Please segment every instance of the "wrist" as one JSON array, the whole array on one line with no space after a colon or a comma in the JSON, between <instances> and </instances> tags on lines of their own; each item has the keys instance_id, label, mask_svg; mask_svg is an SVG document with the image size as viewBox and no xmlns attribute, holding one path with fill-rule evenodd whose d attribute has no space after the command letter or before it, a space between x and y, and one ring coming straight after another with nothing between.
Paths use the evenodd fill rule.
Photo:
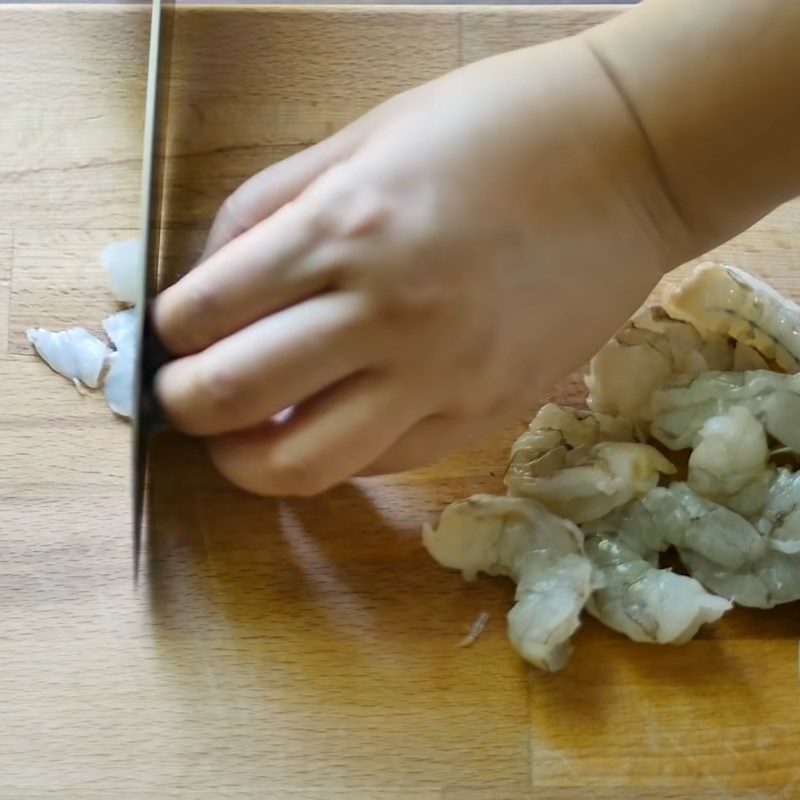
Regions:
<instances>
[{"instance_id":1,"label":"wrist","mask_svg":"<svg viewBox=\"0 0 800 800\"><path fill-rule=\"evenodd\" d=\"M800 193L800 104L796 103L800 88L800 5L779 0L750 0L747 4L726 0L652 0L586 33L585 38L627 105L648 144L667 192L699 247L698 254L730 238L782 203Z\"/></svg>"}]
</instances>

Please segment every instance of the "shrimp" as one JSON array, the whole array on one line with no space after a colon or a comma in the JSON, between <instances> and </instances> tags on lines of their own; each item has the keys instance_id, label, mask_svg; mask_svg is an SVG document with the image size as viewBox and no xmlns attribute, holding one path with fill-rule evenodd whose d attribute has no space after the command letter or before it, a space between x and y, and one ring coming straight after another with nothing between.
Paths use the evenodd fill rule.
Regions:
<instances>
[{"instance_id":1,"label":"shrimp","mask_svg":"<svg viewBox=\"0 0 800 800\"><path fill-rule=\"evenodd\" d=\"M800 474L781 467L767 486L764 506L754 526L767 541L769 549L759 558L734 570L724 569L701 553L680 550L681 558L693 576L711 590L742 605L765 608L800 599Z\"/></svg>"},{"instance_id":2,"label":"shrimp","mask_svg":"<svg viewBox=\"0 0 800 800\"><path fill-rule=\"evenodd\" d=\"M791 555L800 553L800 474L781 467L770 483L766 491L766 500L760 517L756 524L757 530L769 536L770 546L778 552Z\"/></svg>"},{"instance_id":3,"label":"shrimp","mask_svg":"<svg viewBox=\"0 0 800 800\"><path fill-rule=\"evenodd\" d=\"M105 247L100 256L101 263L104 268L116 300L126 305L134 305L138 299L138 292L143 266L142 242L138 238L110 243Z\"/></svg>"},{"instance_id":4,"label":"shrimp","mask_svg":"<svg viewBox=\"0 0 800 800\"><path fill-rule=\"evenodd\" d=\"M793 373L800 371L800 307L760 280L737 268L707 262L698 266L690 279L677 288L665 302L666 309L672 317L692 323L704 335L715 334L731 338L749 346L764 357L776 363L780 369Z\"/></svg>"},{"instance_id":5,"label":"shrimp","mask_svg":"<svg viewBox=\"0 0 800 800\"><path fill-rule=\"evenodd\" d=\"M800 427L796 424L800 416L800 375L788 375L762 370L747 372L711 372L700 375L685 386L666 387L657 391L652 400L655 413L650 429L651 435L670 449L676 450L689 447L705 423L712 417L725 414L737 405L748 410L764 427L769 434L791 450L800 452Z\"/></svg>"},{"instance_id":6,"label":"shrimp","mask_svg":"<svg viewBox=\"0 0 800 800\"><path fill-rule=\"evenodd\" d=\"M674 545L681 552L688 550L698 553L726 570L736 570L754 562L765 554L769 546L768 537L759 532L752 524L730 509L699 497L684 483L676 482L667 487L658 487L599 520L584 524L583 529L587 537L601 534L617 536L621 541L638 552L644 547L656 552L661 552Z\"/></svg>"},{"instance_id":7,"label":"shrimp","mask_svg":"<svg viewBox=\"0 0 800 800\"><path fill-rule=\"evenodd\" d=\"M728 570L695 552L680 551L681 559L693 577L713 592L729 599L740 605L765 609L800 599L800 554L788 555L772 549L759 559L737 570Z\"/></svg>"},{"instance_id":8,"label":"shrimp","mask_svg":"<svg viewBox=\"0 0 800 800\"><path fill-rule=\"evenodd\" d=\"M676 469L665 457L651 446L633 441L633 430L629 423L603 415L581 412L548 404L541 409L529 426L512 447L510 463L504 479L510 496L533 497L552 512L578 523L602 517L613 509L644 493L658 484L660 474L672 474Z\"/></svg>"},{"instance_id":9,"label":"shrimp","mask_svg":"<svg viewBox=\"0 0 800 800\"><path fill-rule=\"evenodd\" d=\"M564 665L583 607L604 623L637 641L680 644L692 638L703 624L717 620L735 603L766 608L800 598L800 473L770 462L775 439L783 450L800 452L800 307L741 270L706 263L662 305L640 310L592 359L587 377L589 413L547 404L513 445L505 477L506 498L479 495L446 508L437 529L425 528L422 541L441 564L460 569L469 580L481 572L509 576L517 583L516 604L508 615L509 636L518 652L535 664L554 671ZM647 444L649 439L674 451L691 448L686 481L659 486L677 471L669 458ZM659 553L675 547L690 575L659 568Z\"/></svg>"},{"instance_id":10,"label":"shrimp","mask_svg":"<svg viewBox=\"0 0 800 800\"><path fill-rule=\"evenodd\" d=\"M585 544L586 553L592 561L603 586L594 592L587 603L587 611L608 626L639 642L683 644L694 637L701 625L715 621L733 606L730 602L707 592L697 580L657 567L657 552L639 543L637 547L633 547L612 535L601 534L587 537Z\"/></svg>"},{"instance_id":11,"label":"shrimp","mask_svg":"<svg viewBox=\"0 0 800 800\"><path fill-rule=\"evenodd\" d=\"M675 483L667 488L658 488L601 520L582 526L586 536L586 551L596 562L596 547L592 542L596 536L616 536L619 541L644 557L664 550L673 544L692 577L710 591L741 605L764 608L800 599L800 475L781 468L768 488L766 505L760 517L753 524L729 509L698 497L685 484ZM600 577L608 581L608 576L600 569Z\"/></svg>"},{"instance_id":12,"label":"shrimp","mask_svg":"<svg viewBox=\"0 0 800 800\"><path fill-rule=\"evenodd\" d=\"M103 326L116 349L110 356L110 368L104 384L104 393L108 404L113 412L125 418L130 418L133 413L135 359L136 355L136 343L135 338L140 312L136 309L129 309L110 316L104 321Z\"/></svg>"},{"instance_id":13,"label":"shrimp","mask_svg":"<svg viewBox=\"0 0 800 800\"><path fill-rule=\"evenodd\" d=\"M38 355L56 372L70 379L80 391L81 384L93 389L99 386L107 369L111 350L102 342L83 328L76 328L55 332L40 328L28 329L26 336Z\"/></svg>"},{"instance_id":14,"label":"shrimp","mask_svg":"<svg viewBox=\"0 0 800 800\"><path fill-rule=\"evenodd\" d=\"M571 651L570 638L579 626L581 612L594 586L592 567L583 552L583 535L577 526L552 514L534 500L486 495L476 495L468 499L453 503L443 511L438 527L424 526L423 544L434 559L444 566L461 570L466 580L473 580L479 572L509 577L517 583L516 603L507 616L509 637L513 645L523 658L544 669L554 671L564 667Z\"/></svg>"},{"instance_id":15,"label":"shrimp","mask_svg":"<svg viewBox=\"0 0 800 800\"><path fill-rule=\"evenodd\" d=\"M696 435L688 465L687 485L700 496L720 504L749 519L758 515L766 503L769 486L776 473L768 464L769 454L766 433L762 424L744 407L734 406L726 413L707 419Z\"/></svg>"},{"instance_id":16,"label":"shrimp","mask_svg":"<svg viewBox=\"0 0 800 800\"><path fill-rule=\"evenodd\" d=\"M673 320L662 307L652 306L637 313L592 359L585 382L589 391L588 404L591 409L600 413L622 416L639 424L650 420L649 401L655 391L669 381L678 376L689 379L709 370L729 370L734 368L736 353L734 346L724 337L713 334L703 337L690 322ZM739 353L740 360L748 358L746 354Z\"/></svg>"},{"instance_id":17,"label":"shrimp","mask_svg":"<svg viewBox=\"0 0 800 800\"><path fill-rule=\"evenodd\" d=\"M752 522L761 534L769 537L769 547L786 554L800 553L800 474L785 468L776 469L768 463L769 453L764 428L745 408L735 406L726 414L708 419L697 435L694 448L689 460L687 483L698 495L724 505Z\"/></svg>"},{"instance_id":18,"label":"shrimp","mask_svg":"<svg viewBox=\"0 0 800 800\"><path fill-rule=\"evenodd\" d=\"M542 458L560 450L565 451L582 446L590 446L602 441L635 442L633 425L627 420L589 411L580 410L549 403L542 406L526 430L512 445L510 471L519 463L527 471Z\"/></svg>"}]
</instances>

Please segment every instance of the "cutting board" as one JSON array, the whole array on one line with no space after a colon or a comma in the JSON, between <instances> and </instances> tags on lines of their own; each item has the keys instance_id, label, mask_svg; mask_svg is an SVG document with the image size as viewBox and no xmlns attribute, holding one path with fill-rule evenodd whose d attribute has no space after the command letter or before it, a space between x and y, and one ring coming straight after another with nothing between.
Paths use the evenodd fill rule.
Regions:
<instances>
[{"instance_id":1,"label":"cutting board","mask_svg":"<svg viewBox=\"0 0 800 800\"><path fill-rule=\"evenodd\" d=\"M0 632L0 799L268 798L404 800L790 799L800 797L797 604L770 612L736 610L683 648L636 645L588 619L578 634L573 658L563 674L545 675L522 664L506 640L504 616L512 601L512 585L498 578L469 583L432 563L419 543L419 526L450 501L477 491L498 491L508 444L525 420L472 449L421 471L387 479L354 482L313 500L265 500L243 495L214 476L200 447L175 438L160 444L153 497L156 543L145 579L135 588L131 577L128 427L110 417L101 397L81 397L32 355L23 334L27 325L97 327L114 306L97 259L103 245L136 229L147 12L140 7L0 6ZM212 214L226 193L250 173L323 137L385 98L467 61L580 30L615 13L610 7L182 8L178 16L175 90L177 103L171 227L176 272L191 262ZM782 207L716 255L769 278L779 289L800 298L800 207ZM489 628L471 648L456 645L480 611L491 613ZM578 375L556 388L555 399L579 403L584 395Z\"/></svg>"}]
</instances>

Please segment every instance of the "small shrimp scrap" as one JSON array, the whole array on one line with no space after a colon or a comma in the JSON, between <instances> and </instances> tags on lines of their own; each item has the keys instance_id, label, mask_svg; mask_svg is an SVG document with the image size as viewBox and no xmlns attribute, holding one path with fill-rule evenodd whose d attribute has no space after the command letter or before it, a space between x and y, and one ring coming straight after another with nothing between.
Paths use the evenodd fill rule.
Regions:
<instances>
[{"instance_id":1,"label":"small shrimp scrap","mask_svg":"<svg viewBox=\"0 0 800 800\"><path fill-rule=\"evenodd\" d=\"M522 657L545 670L559 670L566 663L583 609L609 627L638 642L684 644L704 625L715 622L735 604L764 608L800 599L800 472L773 461L775 453L800 454L800 308L761 281L733 267L704 263L663 304L639 311L593 358L586 378L589 411L545 405L513 445L504 479L507 496L480 495L447 506L437 527L425 526L422 542L436 560L474 580L478 572L511 577L517 584L516 603L508 615L509 638ZM688 575L660 566L662 552L676 550ZM675 480L676 470L669 453L689 452L685 480Z\"/></svg>"},{"instance_id":2,"label":"small shrimp scrap","mask_svg":"<svg viewBox=\"0 0 800 800\"><path fill-rule=\"evenodd\" d=\"M458 643L458 647L468 647L475 643L483 634L490 621L490 614L485 611L480 612L471 625L467 633Z\"/></svg>"}]
</instances>

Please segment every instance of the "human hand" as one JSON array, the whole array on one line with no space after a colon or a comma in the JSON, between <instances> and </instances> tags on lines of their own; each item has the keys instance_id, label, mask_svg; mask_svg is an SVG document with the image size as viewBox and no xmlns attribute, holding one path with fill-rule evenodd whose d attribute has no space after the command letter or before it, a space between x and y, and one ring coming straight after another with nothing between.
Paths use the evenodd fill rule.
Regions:
<instances>
[{"instance_id":1,"label":"human hand","mask_svg":"<svg viewBox=\"0 0 800 800\"><path fill-rule=\"evenodd\" d=\"M156 386L165 408L179 429L210 438L211 455L224 476L258 494L315 494L357 473L398 471L425 463L530 409L555 382L588 359L643 300L662 274L692 249L691 236L670 203L643 137L624 102L583 38L574 38L481 61L388 101L330 139L256 175L229 198L214 223L201 264L157 299L156 323L167 347L180 358L161 371Z\"/></svg>"}]
</instances>

